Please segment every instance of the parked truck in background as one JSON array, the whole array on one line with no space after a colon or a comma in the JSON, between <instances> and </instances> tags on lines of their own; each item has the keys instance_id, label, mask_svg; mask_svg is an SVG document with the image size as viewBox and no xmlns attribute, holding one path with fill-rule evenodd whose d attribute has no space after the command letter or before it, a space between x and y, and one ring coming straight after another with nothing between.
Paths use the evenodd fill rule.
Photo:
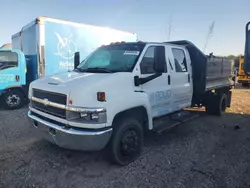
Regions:
<instances>
[{"instance_id":1,"label":"parked truck in background","mask_svg":"<svg viewBox=\"0 0 250 188\"><path fill-rule=\"evenodd\" d=\"M113 162L120 165L126 165L135 160L140 154L143 146L144 134L147 131L161 132L187 120L191 116L183 108L205 106L208 113L218 115L222 115L231 103L231 89L234 84L232 80L233 64L230 59L207 56L189 41L176 41L174 42L161 43L147 42L118 43L102 46L90 54L85 60L80 63L79 56L75 56L75 69L68 72L55 74L32 82L29 89L30 105L28 115L32 125L49 141L56 144L60 147L79 150L98 150L106 148Z\"/></svg>"},{"instance_id":2,"label":"parked truck in background","mask_svg":"<svg viewBox=\"0 0 250 188\"><path fill-rule=\"evenodd\" d=\"M3 62L4 67L0 68L0 89L1 105L9 109L13 109L21 107L27 97L27 88L31 82L41 77L51 75L58 72L65 72L74 68L74 56L75 52L80 51L82 60L94 50L102 44L109 44L110 42L119 41L133 42L137 41L137 34L126 32L104 27L95 26L71 22L45 17L39 17L22 28L21 31L12 36L12 51L0 50L0 60L6 59L8 60ZM6 64L10 63L10 66L6 66ZM11 58L11 63L8 59Z\"/></svg>"},{"instance_id":3,"label":"parked truck in background","mask_svg":"<svg viewBox=\"0 0 250 188\"><path fill-rule=\"evenodd\" d=\"M238 83L242 84L243 87L248 87L250 84L250 76L249 76L246 74L245 73L243 66L244 60L244 56L240 56L239 59L239 66L237 80L238 78Z\"/></svg>"},{"instance_id":4,"label":"parked truck in background","mask_svg":"<svg viewBox=\"0 0 250 188\"><path fill-rule=\"evenodd\" d=\"M28 90L26 82L26 74L27 70L26 65L26 60L24 55L22 51L15 49L7 49L4 48L0 49L0 104L7 108L13 108L18 107L23 105L26 99L24 93L28 93Z\"/></svg>"},{"instance_id":5,"label":"parked truck in background","mask_svg":"<svg viewBox=\"0 0 250 188\"><path fill-rule=\"evenodd\" d=\"M247 75L249 79L250 75L250 27L249 29L250 25L250 22L248 22L245 27L245 47L244 58L243 69L245 73L245 75Z\"/></svg>"}]
</instances>

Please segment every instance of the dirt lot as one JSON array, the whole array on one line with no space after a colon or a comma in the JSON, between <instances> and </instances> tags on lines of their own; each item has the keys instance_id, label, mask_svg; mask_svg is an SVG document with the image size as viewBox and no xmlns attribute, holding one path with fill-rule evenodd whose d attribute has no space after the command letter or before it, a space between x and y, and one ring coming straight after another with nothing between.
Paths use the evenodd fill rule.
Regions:
<instances>
[{"instance_id":1,"label":"dirt lot","mask_svg":"<svg viewBox=\"0 0 250 188\"><path fill-rule=\"evenodd\" d=\"M216 117L203 114L198 118L190 122L176 127L160 136L155 134L150 135L146 140L144 152L140 159L126 167L118 167L110 164L103 158L103 152L90 152L72 151L59 148L43 140L33 131L33 127L29 125L26 116L27 112L27 108L14 111L6 111L0 110L0 187L46 187L50 188L67 187L82 187L86 188L103 187L135 187L194 188L212 187L231 188L246 188L250 187L250 98L250 92L246 90L234 90L233 96L232 108L222 117Z\"/></svg>"}]
</instances>

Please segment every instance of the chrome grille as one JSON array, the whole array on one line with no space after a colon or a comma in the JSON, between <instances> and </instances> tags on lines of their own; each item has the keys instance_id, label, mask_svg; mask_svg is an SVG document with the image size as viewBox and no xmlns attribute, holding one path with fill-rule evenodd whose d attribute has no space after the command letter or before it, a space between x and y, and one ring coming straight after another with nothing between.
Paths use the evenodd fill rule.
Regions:
<instances>
[{"instance_id":1,"label":"chrome grille","mask_svg":"<svg viewBox=\"0 0 250 188\"><path fill-rule=\"evenodd\" d=\"M55 93L41 90L35 89L33 89L33 96L36 98L43 100L45 99L51 102L58 103L56 104L66 105L67 101L67 96L63 94ZM65 109L57 108L52 106L46 105L42 103L36 101L32 101L32 107L43 112L65 119L66 117L66 111Z\"/></svg>"},{"instance_id":2,"label":"chrome grille","mask_svg":"<svg viewBox=\"0 0 250 188\"><path fill-rule=\"evenodd\" d=\"M35 89L33 89L33 96L35 97L44 100L42 99L47 99L51 102L55 102L54 103L66 105L67 101L67 96L63 94L51 92Z\"/></svg>"}]
</instances>

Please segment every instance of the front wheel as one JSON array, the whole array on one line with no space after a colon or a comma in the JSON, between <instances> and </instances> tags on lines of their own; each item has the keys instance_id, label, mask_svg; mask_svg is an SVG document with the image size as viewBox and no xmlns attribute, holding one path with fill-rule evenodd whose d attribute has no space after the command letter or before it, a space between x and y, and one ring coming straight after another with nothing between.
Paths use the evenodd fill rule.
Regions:
<instances>
[{"instance_id":1,"label":"front wheel","mask_svg":"<svg viewBox=\"0 0 250 188\"><path fill-rule=\"evenodd\" d=\"M18 90L10 90L8 91L4 94L2 99L3 105L4 108L7 109L11 110L13 109L17 109L22 107L24 103L24 96L22 92Z\"/></svg>"},{"instance_id":2,"label":"front wheel","mask_svg":"<svg viewBox=\"0 0 250 188\"><path fill-rule=\"evenodd\" d=\"M110 141L108 149L108 154L113 163L123 166L127 165L135 160L140 156L143 145L143 130L142 126L138 120L133 118L123 118L115 122L113 135Z\"/></svg>"}]
</instances>

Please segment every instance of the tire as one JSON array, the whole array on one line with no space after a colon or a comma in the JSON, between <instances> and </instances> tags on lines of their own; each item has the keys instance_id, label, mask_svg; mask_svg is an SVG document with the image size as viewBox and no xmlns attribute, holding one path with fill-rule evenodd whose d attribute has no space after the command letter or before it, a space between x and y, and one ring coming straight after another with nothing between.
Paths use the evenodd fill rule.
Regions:
<instances>
[{"instance_id":1,"label":"tire","mask_svg":"<svg viewBox=\"0 0 250 188\"><path fill-rule=\"evenodd\" d=\"M24 104L24 96L22 92L18 90L10 90L8 91L3 95L2 99L3 107L6 109L10 110L17 109L21 108Z\"/></svg>"},{"instance_id":2,"label":"tire","mask_svg":"<svg viewBox=\"0 0 250 188\"><path fill-rule=\"evenodd\" d=\"M226 110L227 106L227 95L223 94L218 94L213 96L212 95L211 99L209 103L206 107L206 111L210 114L220 116L224 114Z\"/></svg>"},{"instance_id":3,"label":"tire","mask_svg":"<svg viewBox=\"0 0 250 188\"><path fill-rule=\"evenodd\" d=\"M114 131L111 139L108 146L108 156L112 163L122 166L125 166L134 161L140 156L142 150L143 144L143 128L139 121L137 119L133 118L122 118L120 119L114 123L113 128L114 126Z\"/></svg>"}]
</instances>

